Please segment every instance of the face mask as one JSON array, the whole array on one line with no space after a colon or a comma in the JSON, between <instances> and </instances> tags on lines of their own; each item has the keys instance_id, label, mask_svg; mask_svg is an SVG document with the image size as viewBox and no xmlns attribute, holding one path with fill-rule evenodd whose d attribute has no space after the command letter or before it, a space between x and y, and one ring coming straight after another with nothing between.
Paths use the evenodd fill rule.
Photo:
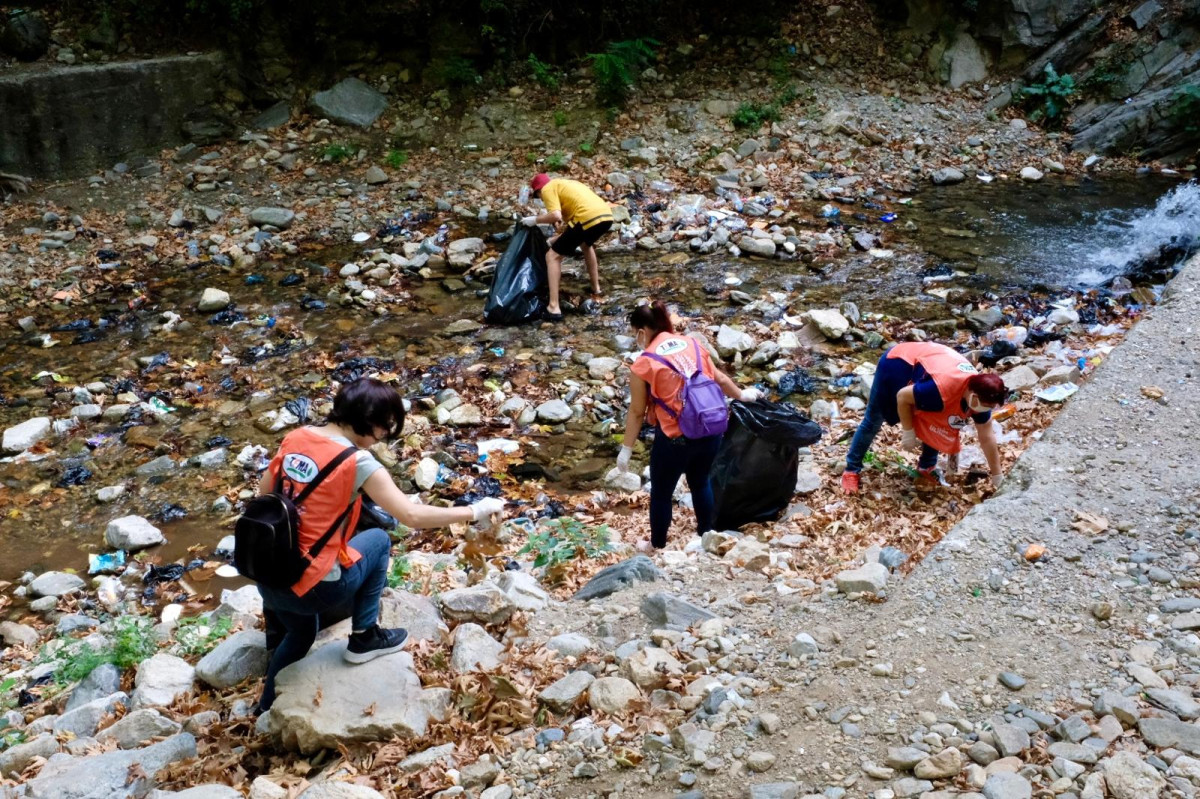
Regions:
<instances>
[{"instance_id":1,"label":"face mask","mask_svg":"<svg viewBox=\"0 0 1200 799\"><path fill-rule=\"evenodd\" d=\"M992 406L980 403L977 395L972 394L968 401L968 406L973 413L982 413L992 411Z\"/></svg>"}]
</instances>

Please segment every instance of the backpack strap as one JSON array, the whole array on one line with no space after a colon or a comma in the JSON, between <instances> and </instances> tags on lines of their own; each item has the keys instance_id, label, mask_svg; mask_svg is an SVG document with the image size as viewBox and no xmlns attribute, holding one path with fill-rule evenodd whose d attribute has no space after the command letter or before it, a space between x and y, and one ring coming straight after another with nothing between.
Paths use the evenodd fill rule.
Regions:
<instances>
[{"instance_id":1,"label":"backpack strap","mask_svg":"<svg viewBox=\"0 0 1200 799\"><path fill-rule=\"evenodd\" d=\"M348 519L349 514L359 500L358 496L354 496L346 507L317 542L309 549L308 556L310 560L314 560L318 557L320 553L329 542L339 527L343 526Z\"/></svg>"},{"instance_id":2,"label":"backpack strap","mask_svg":"<svg viewBox=\"0 0 1200 799\"><path fill-rule=\"evenodd\" d=\"M292 499L293 504L298 506L328 477L348 458L354 455L357 451L356 447L350 446L341 451L337 456L328 462L297 496Z\"/></svg>"},{"instance_id":3,"label":"backpack strap","mask_svg":"<svg viewBox=\"0 0 1200 799\"><path fill-rule=\"evenodd\" d=\"M684 382L685 386L691 376L686 375L669 360L657 354L646 350L642 355L662 364L679 376ZM677 421L680 415L660 399L649 392L651 399L673 419ZM697 373L701 372L700 363L700 356L698 344L694 338L692 340L696 350L697 368Z\"/></svg>"}]
</instances>

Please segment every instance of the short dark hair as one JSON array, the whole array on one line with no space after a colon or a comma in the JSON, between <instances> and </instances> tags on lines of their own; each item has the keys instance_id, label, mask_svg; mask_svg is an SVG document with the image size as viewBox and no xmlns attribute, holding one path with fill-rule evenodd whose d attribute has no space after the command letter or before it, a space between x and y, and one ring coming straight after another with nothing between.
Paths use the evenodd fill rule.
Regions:
<instances>
[{"instance_id":1,"label":"short dark hair","mask_svg":"<svg viewBox=\"0 0 1200 799\"><path fill-rule=\"evenodd\" d=\"M374 378L361 378L341 387L334 399L328 421L350 427L359 435L374 436L376 428L384 428L387 432L384 439L390 440L399 436L403 428L406 416L402 396L396 388Z\"/></svg>"},{"instance_id":2,"label":"short dark hair","mask_svg":"<svg viewBox=\"0 0 1200 799\"><path fill-rule=\"evenodd\" d=\"M1008 391L1000 376L993 373L975 375L968 379L967 388L976 394L983 403L990 405L1001 405L1007 397Z\"/></svg>"}]
</instances>

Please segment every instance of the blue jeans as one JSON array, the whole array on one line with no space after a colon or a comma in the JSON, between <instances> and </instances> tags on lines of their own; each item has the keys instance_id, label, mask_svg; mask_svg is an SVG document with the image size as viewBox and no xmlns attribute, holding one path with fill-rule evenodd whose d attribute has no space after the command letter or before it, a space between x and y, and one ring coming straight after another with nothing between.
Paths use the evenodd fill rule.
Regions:
<instances>
[{"instance_id":1,"label":"blue jeans","mask_svg":"<svg viewBox=\"0 0 1200 799\"><path fill-rule=\"evenodd\" d=\"M858 426L850 445L847 457L846 471L856 473L863 469L863 460L875 438L885 421L885 417L883 393L886 389L881 381L876 380L873 385L863 419ZM937 464L938 451L927 444L923 444L918 466L922 469L931 469ZM891 399L891 405L895 405L894 395Z\"/></svg>"},{"instance_id":2,"label":"blue jeans","mask_svg":"<svg viewBox=\"0 0 1200 799\"><path fill-rule=\"evenodd\" d=\"M271 656L259 705L261 711L268 710L275 700L275 677L283 668L302 659L309 651L320 627L320 617L348 604L352 607L353 631L364 631L374 626L378 620L380 597L386 585L388 561L391 543L390 537L384 530L376 528L357 533L349 542L349 546L361 554L360 560L349 568L343 567L340 580L320 582L303 596L297 596L289 589L274 589L258 585L264 604L264 610L273 614L272 622L282 626L285 632Z\"/></svg>"},{"instance_id":3,"label":"blue jeans","mask_svg":"<svg viewBox=\"0 0 1200 799\"><path fill-rule=\"evenodd\" d=\"M714 515L714 503L709 474L722 440L720 435L691 440L681 436L671 440L659 428L655 434L650 457L650 511L651 543L656 548L665 547L672 517L674 491L681 476L686 473L697 520L697 531L701 534L711 529Z\"/></svg>"}]
</instances>

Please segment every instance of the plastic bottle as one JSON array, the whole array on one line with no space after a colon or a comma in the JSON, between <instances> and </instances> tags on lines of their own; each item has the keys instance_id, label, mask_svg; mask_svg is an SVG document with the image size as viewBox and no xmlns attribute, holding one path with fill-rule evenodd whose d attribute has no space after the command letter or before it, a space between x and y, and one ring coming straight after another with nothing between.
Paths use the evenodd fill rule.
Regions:
<instances>
[{"instance_id":1,"label":"plastic bottle","mask_svg":"<svg viewBox=\"0 0 1200 799\"><path fill-rule=\"evenodd\" d=\"M523 205L528 203L530 198L531 190L529 186L523 186L520 191L518 197L518 203Z\"/></svg>"},{"instance_id":2,"label":"plastic bottle","mask_svg":"<svg viewBox=\"0 0 1200 799\"><path fill-rule=\"evenodd\" d=\"M840 216L840 209L830 204L827 204L822 207L821 214L823 218L835 218Z\"/></svg>"}]
</instances>

